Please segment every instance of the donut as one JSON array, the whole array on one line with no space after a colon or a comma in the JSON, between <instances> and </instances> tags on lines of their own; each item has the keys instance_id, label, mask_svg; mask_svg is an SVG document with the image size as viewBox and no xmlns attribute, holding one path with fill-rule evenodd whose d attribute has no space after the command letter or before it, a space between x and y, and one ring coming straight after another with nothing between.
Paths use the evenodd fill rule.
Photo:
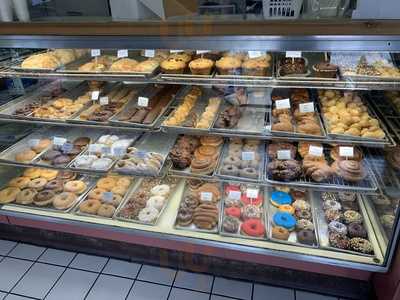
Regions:
<instances>
[{"instance_id":1,"label":"donut","mask_svg":"<svg viewBox=\"0 0 400 300\"><path fill-rule=\"evenodd\" d=\"M161 184L163 185L157 185L155 186L150 190L151 194L158 196L168 196L169 192L170 194L170 189L169 185L165 184Z\"/></svg>"},{"instance_id":2,"label":"donut","mask_svg":"<svg viewBox=\"0 0 400 300\"><path fill-rule=\"evenodd\" d=\"M299 219L308 219L308 220L312 218L312 216L311 211L302 209L296 209L295 212L295 216Z\"/></svg>"},{"instance_id":3,"label":"donut","mask_svg":"<svg viewBox=\"0 0 400 300\"><path fill-rule=\"evenodd\" d=\"M44 188L48 181L46 179L42 178L36 178L32 180L31 180L29 184L28 185L29 188L31 188L35 189L39 191L43 189Z\"/></svg>"},{"instance_id":4,"label":"donut","mask_svg":"<svg viewBox=\"0 0 400 300\"><path fill-rule=\"evenodd\" d=\"M42 139L33 147L30 148L37 153L39 153L45 150L52 144L51 140L47 139Z\"/></svg>"},{"instance_id":5,"label":"donut","mask_svg":"<svg viewBox=\"0 0 400 300\"><path fill-rule=\"evenodd\" d=\"M281 191L273 191L271 195L271 202L274 206L279 207L280 205L284 205L286 204L290 205L292 203L292 199L290 195L288 193Z\"/></svg>"},{"instance_id":6,"label":"donut","mask_svg":"<svg viewBox=\"0 0 400 300\"><path fill-rule=\"evenodd\" d=\"M37 193L37 191L33 189L28 189L25 189L19 192L16 197L16 203L24 205L32 204L35 196Z\"/></svg>"},{"instance_id":7,"label":"donut","mask_svg":"<svg viewBox=\"0 0 400 300\"><path fill-rule=\"evenodd\" d=\"M90 143L91 139L88 137L79 137L73 141L73 145L81 148L84 147Z\"/></svg>"},{"instance_id":8,"label":"donut","mask_svg":"<svg viewBox=\"0 0 400 300\"><path fill-rule=\"evenodd\" d=\"M298 200L305 200L306 194L307 194L306 190L297 189L293 189L290 191L290 195L291 195L293 199Z\"/></svg>"},{"instance_id":9,"label":"donut","mask_svg":"<svg viewBox=\"0 0 400 300\"><path fill-rule=\"evenodd\" d=\"M296 226L296 230L298 231L303 230L312 230L312 232L315 228L314 225L310 220L304 219L299 219L301 220L297 220Z\"/></svg>"},{"instance_id":10,"label":"donut","mask_svg":"<svg viewBox=\"0 0 400 300\"><path fill-rule=\"evenodd\" d=\"M155 221L157 218L159 214L159 211L156 209L152 207L144 207L139 213L138 217L139 221L147 223L151 223Z\"/></svg>"},{"instance_id":11,"label":"donut","mask_svg":"<svg viewBox=\"0 0 400 300\"><path fill-rule=\"evenodd\" d=\"M149 198L146 204L146 207L151 207L156 208L159 212L163 207L166 199L165 198L165 197L158 195L156 195Z\"/></svg>"},{"instance_id":12,"label":"donut","mask_svg":"<svg viewBox=\"0 0 400 300\"><path fill-rule=\"evenodd\" d=\"M240 218L241 214L241 209L239 207L231 206L232 207L225 208L225 215L234 217L239 218Z\"/></svg>"},{"instance_id":13,"label":"donut","mask_svg":"<svg viewBox=\"0 0 400 300\"><path fill-rule=\"evenodd\" d=\"M61 172L60 170L57 176L57 179L62 180L74 180L76 177L77 175L78 174L71 171L63 170Z\"/></svg>"},{"instance_id":14,"label":"donut","mask_svg":"<svg viewBox=\"0 0 400 300\"><path fill-rule=\"evenodd\" d=\"M94 215L97 214L99 207L100 209L101 203L99 200L94 199L90 199L82 202L79 206L79 210L83 213L90 214Z\"/></svg>"},{"instance_id":15,"label":"donut","mask_svg":"<svg viewBox=\"0 0 400 300\"><path fill-rule=\"evenodd\" d=\"M119 177L118 176L116 185L119 186L125 187L127 189L130 185L132 181L130 178L126 177Z\"/></svg>"},{"instance_id":16,"label":"donut","mask_svg":"<svg viewBox=\"0 0 400 300\"><path fill-rule=\"evenodd\" d=\"M224 164L221 169L221 174L223 175L234 176L238 176L239 174L239 168L237 166L230 164Z\"/></svg>"},{"instance_id":17,"label":"donut","mask_svg":"<svg viewBox=\"0 0 400 300\"><path fill-rule=\"evenodd\" d=\"M239 228L240 222L237 218L229 216L225 216L223 222L222 226L224 231L230 233L237 233Z\"/></svg>"},{"instance_id":18,"label":"donut","mask_svg":"<svg viewBox=\"0 0 400 300\"><path fill-rule=\"evenodd\" d=\"M22 176L20 177L16 177L9 181L8 186L12 187L16 187L22 189L28 187L28 185L30 182L31 181L29 177Z\"/></svg>"},{"instance_id":19,"label":"donut","mask_svg":"<svg viewBox=\"0 0 400 300\"><path fill-rule=\"evenodd\" d=\"M264 236L265 232L265 227L261 220L257 219L247 219L249 220L245 220L241 225L241 233L249 236L260 237Z\"/></svg>"},{"instance_id":20,"label":"donut","mask_svg":"<svg viewBox=\"0 0 400 300\"><path fill-rule=\"evenodd\" d=\"M307 201L303 200L297 200L293 202L292 205L297 211L297 209L302 210L310 210L311 208L310 204Z\"/></svg>"},{"instance_id":21,"label":"donut","mask_svg":"<svg viewBox=\"0 0 400 300\"><path fill-rule=\"evenodd\" d=\"M347 224L353 223L357 223L361 224L363 220L363 219L360 213L357 212L352 210L347 210L349 211L344 212L344 222Z\"/></svg>"},{"instance_id":22,"label":"donut","mask_svg":"<svg viewBox=\"0 0 400 300\"><path fill-rule=\"evenodd\" d=\"M315 245L316 243L316 237L314 231L308 230L301 230L297 232L297 239L299 243L309 245Z\"/></svg>"},{"instance_id":23,"label":"donut","mask_svg":"<svg viewBox=\"0 0 400 300\"><path fill-rule=\"evenodd\" d=\"M339 234L335 232L331 232L330 234L329 232L329 242L331 246L337 248L341 249L345 249L345 250L349 248L349 239L347 236Z\"/></svg>"},{"instance_id":24,"label":"donut","mask_svg":"<svg viewBox=\"0 0 400 300\"><path fill-rule=\"evenodd\" d=\"M114 178L110 177L103 177L105 178L101 178L97 183L97 187L98 187L105 190L110 191L114 188L116 184L116 180Z\"/></svg>"},{"instance_id":25,"label":"donut","mask_svg":"<svg viewBox=\"0 0 400 300\"><path fill-rule=\"evenodd\" d=\"M257 218L257 219L261 218L262 212L260 208L258 206L254 205L247 205L241 208L241 216L244 220L248 219L252 219Z\"/></svg>"},{"instance_id":26,"label":"donut","mask_svg":"<svg viewBox=\"0 0 400 300\"><path fill-rule=\"evenodd\" d=\"M68 164L72 159L73 158L68 155L61 155L57 157L52 161L52 165L60 167L62 167Z\"/></svg>"},{"instance_id":27,"label":"donut","mask_svg":"<svg viewBox=\"0 0 400 300\"><path fill-rule=\"evenodd\" d=\"M294 207L290 205L286 204L287 205L280 205L278 208L279 211L281 212L285 212L290 214L293 215L295 211Z\"/></svg>"},{"instance_id":28,"label":"donut","mask_svg":"<svg viewBox=\"0 0 400 300\"><path fill-rule=\"evenodd\" d=\"M123 186L115 186L115 187L111 189L111 191L113 194L117 194L121 196L125 195L125 194L127 191L127 187Z\"/></svg>"},{"instance_id":29,"label":"donut","mask_svg":"<svg viewBox=\"0 0 400 300\"><path fill-rule=\"evenodd\" d=\"M193 219L193 217L194 209L186 207L181 205L178 211L177 219L177 223L181 226L187 226L191 224Z\"/></svg>"},{"instance_id":30,"label":"donut","mask_svg":"<svg viewBox=\"0 0 400 300\"><path fill-rule=\"evenodd\" d=\"M53 191L49 190L45 190L36 194L34 198L33 203L38 206L46 206L52 203L55 196L55 194Z\"/></svg>"},{"instance_id":31,"label":"donut","mask_svg":"<svg viewBox=\"0 0 400 300\"><path fill-rule=\"evenodd\" d=\"M328 228L329 232L335 232L342 235L347 235L347 230L348 232L346 225L345 225L342 223L336 221L332 221L328 224Z\"/></svg>"},{"instance_id":32,"label":"donut","mask_svg":"<svg viewBox=\"0 0 400 300\"><path fill-rule=\"evenodd\" d=\"M296 223L296 219L290 214L285 212L278 212L274 214L273 219L274 222L277 226L286 228L287 230L292 231L295 227Z\"/></svg>"},{"instance_id":33,"label":"donut","mask_svg":"<svg viewBox=\"0 0 400 300\"><path fill-rule=\"evenodd\" d=\"M239 175L242 177L254 179L257 179L258 177L258 172L255 168L249 167L245 167L247 168L244 168L239 171Z\"/></svg>"},{"instance_id":34,"label":"donut","mask_svg":"<svg viewBox=\"0 0 400 300\"><path fill-rule=\"evenodd\" d=\"M356 201L356 195L355 193L347 192L339 192L338 195L339 199L344 202L351 202Z\"/></svg>"},{"instance_id":35,"label":"donut","mask_svg":"<svg viewBox=\"0 0 400 300\"><path fill-rule=\"evenodd\" d=\"M91 190L88 194L88 198L90 199L94 199L101 200L103 197L103 193L106 192L107 192L107 190L100 188L95 188Z\"/></svg>"},{"instance_id":36,"label":"donut","mask_svg":"<svg viewBox=\"0 0 400 300\"><path fill-rule=\"evenodd\" d=\"M355 237L355 238L350 239L349 243L350 249L355 251L367 254L371 254L374 252L372 244L367 240L362 238Z\"/></svg>"},{"instance_id":37,"label":"donut","mask_svg":"<svg viewBox=\"0 0 400 300\"><path fill-rule=\"evenodd\" d=\"M8 187L0 191L0 203L3 204L11 203L15 201L16 199L16 197L21 190L19 188L15 187Z\"/></svg>"},{"instance_id":38,"label":"donut","mask_svg":"<svg viewBox=\"0 0 400 300\"><path fill-rule=\"evenodd\" d=\"M49 150L45 152L41 157L41 159L45 161L49 161L49 162L54 160L56 158L61 155L61 152L56 150Z\"/></svg>"},{"instance_id":39,"label":"donut","mask_svg":"<svg viewBox=\"0 0 400 300\"><path fill-rule=\"evenodd\" d=\"M323 209L325 210L330 209L337 210L341 210L341 204L339 202L332 200L327 200L323 202Z\"/></svg>"},{"instance_id":40,"label":"donut","mask_svg":"<svg viewBox=\"0 0 400 300\"><path fill-rule=\"evenodd\" d=\"M97 211L97 214L100 216L110 218L114 215L115 211L115 207L113 205L107 204L101 204Z\"/></svg>"},{"instance_id":41,"label":"donut","mask_svg":"<svg viewBox=\"0 0 400 300\"><path fill-rule=\"evenodd\" d=\"M286 228L279 226L273 226L271 232L272 237L276 239L283 240L288 240L290 233Z\"/></svg>"},{"instance_id":42,"label":"donut","mask_svg":"<svg viewBox=\"0 0 400 300\"><path fill-rule=\"evenodd\" d=\"M339 222L343 219L343 215L340 211L332 209L329 209L324 212L326 220L329 222L333 221L337 221Z\"/></svg>"},{"instance_id":43,"label":"donut","mask_svg":"<svg viewBox=\"0 0 400 300\"><path fill-rule=\"evenodd\" d=\"M92 169L99 170L106 170L113 162L113 160L109 158L99 158L101 159L94 160L91 166Z\"/></svg>"},{"instance_id":44,"label":"donut","mask_svg":"<svg viewBox=\"0 0 400 300\"><path fill-rule=\"evenodd\" d=\"M58 174L58 170L42 169L40 169L40 177L44 178L49 181L54 179L56 178Z\"/></svg>"},{"instance_id":45,"label":"donut","mask_svg":"<svg viewBox=\"0 0 400 300\"><path fill-rule=\"evenodd\" d=\"M73 206L75 203L77 199L77 197L74 193L68 192L64 192L55 196L53 201L53 205L56 209L61 210L65 210Z\"/></svg>"},{"instance_id":46,"label":"donut","mask_svg":"<svg viewBox=\"0 0 400 300\"><path fill-rule=\"evenodd\" d=\"M52 190L57 193L58 192L62 192L64 187L63 182L63 181L55 179L50 181L45 185L45 187L43 188Z\"/></svg>"},{"instance_id":47,"label":"donut","mask_svg":"<svg viewBox=\"0 0 400 300\"><path fill-rule=\"evenodd\" d=\"M360 224L356 223L350 223L348 226L348 234L350 238L354 238L357 237L366 239L367 237L367 232L364 227Z\"/></svg>"},{"instance_id":48,"label":"donut","mask_svg":"<svg viewBox=\"0 0 400 300\"><path fill-rule=\"evenodd\" d=\"M227 156L223 161L223 164L226 165L232 165L238 168L239 168L241 163L241 159L239 157L232 155Z\"/></svg>"},{"instance_id":49,"label":"donut","mask_svg":"<svg viewBox=\"0 0 400 300\"><path fill-rule=\"evenodd\" d=\"M241 202L245 204L246 205L251 205L260 206L262 204L263 200L263 196L259 193L257 198L256 199L247 197L246 193L243 193L241 197Z\"/></svg>"},{"instance_id":50,"label":"donut","mask_svg":"<svg viewBox=\"0 0 400 300\"><path fill-rule=\"evenodd\" d=\"M86 190L87 186L83 181L79 180L72 180L74 181L69 181L64 184L64 190L67 192L72 192L76 194L80 194L84 192Z\"/></svg>"},{"instance_id":51,"label":"donut","mask_svg":"<svg viewBox=\"0 0 400 300\"><path fill-rule=\"evenodd\" d=\"M31 179L34 179L40 177L41 173L40 169L38 168L29 168L24 171L23 176L28 177Z\"/></svg>"},{"instance_id":52,"label":"donut","mask_svg":"<svg viewBox=\"0 0 400 300\"><path fill-rule=\"evenodd\" d=\"M16 154L15 157L15 161L17 162L26 163L30 162L36 157L37 153L34 151L30 149L27 149L21 152Z\"/></svg>"}]
</instances>

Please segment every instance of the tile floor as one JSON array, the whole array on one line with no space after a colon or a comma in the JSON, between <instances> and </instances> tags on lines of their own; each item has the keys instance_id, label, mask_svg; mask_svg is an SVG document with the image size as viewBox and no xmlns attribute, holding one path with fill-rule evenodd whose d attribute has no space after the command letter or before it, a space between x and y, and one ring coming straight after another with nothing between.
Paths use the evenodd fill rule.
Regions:
<instances>
[{"instance_id":1,"label":"tile floor","mask_svg":"<svg viewBox=\"0 0 400 300\"><path fill-rule=\"evenodd\" d=\"M256 300L342 300L333 297L242 281L234 280L203 274L192 273L184 271L139 264L115 259L41 247L4 240L0 240L0 300L48 299L55 300L78 300L83 299L94 300L161 300L165 299L182 300L227 300L231 299Z\"/></svg>"}]
</instances>

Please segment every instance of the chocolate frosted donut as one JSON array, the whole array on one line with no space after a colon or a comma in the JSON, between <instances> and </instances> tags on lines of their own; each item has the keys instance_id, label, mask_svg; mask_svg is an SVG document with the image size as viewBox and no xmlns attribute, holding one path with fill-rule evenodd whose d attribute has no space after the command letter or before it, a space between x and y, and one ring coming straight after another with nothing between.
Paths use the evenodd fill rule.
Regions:
<instances>
[{"instance_id":1,"label":"chocolate frosted donut","mask_svg":"<svg viewBox=\"0 0 400 300\"><path fill-rule=\"evenodd\" d=\"M52 161L52 165L59 166L61 166L69 163L72 159L67 155L61 155L57 157Z\"/></svg>"},{"instance_id":2,"label":"chocolate frosted donut","mask_svg":"<svg viewBox=\"0 0 400 300\"><path fill-rule=\"evenodd\" d=\"M267 167L268 172L270 173L273 179L281 181L291 181L296 179L300 176L301 172L301 163L295 160L275 160L271 162L270 162Z\"/></svg>"},{"instance_id":3,"label":"chocolate frosted donut","mask_svg":"<svg viewBox=\"0 0 400 300\"><path fill-rule=\"evenodd\" d=\"M42 159L47 161L51 161L53 160L57 157L61 155L62 155L60 151L52 150L47 151L44 155L43 153Z\"/></svg>"},{"instance_id":4,"label":"chocolate frosted donut","mask_svg":"<svg viewBox=\"0 0 400 300\"><path fill-rule=\"evenodd\" d=\"M226 216L223 221L223 227L224 231L228 232L229 233L237 233L239 228L239 225L240 223L238 219L230 216Z\"/></svg>"},{"instance_id":5,"label":"chocolate frosted donut","mask_svg":"<svg viewBox=\"0 0 400 300\"><path fill-rule=\"evenodd\" d=\"M316 239L315 234L313 231L309 230L301 230L297 232L297 239L300 243L308 245L312 245L316 244Z\"/></svg>"},{"instance_id":6,"label":"chocolate frosted donut","mask_svg":"<svg viewBox=\"0 0 400 300\"><path fill-rule=\"evenodd\" d=\"M361 224L357 223L350 223L348 226L348 233L351 238L358 237L363 238L367 238L367 232L363 226Z\"/></svg>"}]
</instances>

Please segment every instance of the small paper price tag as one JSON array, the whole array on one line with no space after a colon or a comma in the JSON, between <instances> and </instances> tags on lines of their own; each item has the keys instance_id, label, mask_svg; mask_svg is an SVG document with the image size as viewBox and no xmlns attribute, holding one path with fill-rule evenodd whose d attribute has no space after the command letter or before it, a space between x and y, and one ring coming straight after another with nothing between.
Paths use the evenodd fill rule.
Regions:
<instances>
[{"instance_id":1,"label":"small paper price tag","mask_svg":"<svg viewBox=\"0 0 400 300\"><path fill-rule=\"evenodd\" d=\"M53 144L59 146L63 146L67 141L67 139L62 137L54 137L53 140Z\"/></svg>"},{"instance_id":2,"label":"small paper price tag","mask_svg":"<svg viewBox=\"0 0 400 300\"><path fill-rule=\"evenodd\" d=\"M149 99L150 98L146 97L139 96L138 99L138 106L143 107L148 107Z\"/></svg>"},{"instance_id":3,"label":"small paper price tag","mask_svg":"<svg viewBox=\"0 0 400 300\"><path fill-rule=\"evenodd\" d=\"M251 151L246 152L248 151L244 152L242 152L242 160L245 161L251 161L255 159L255 153Z\"/></svg>"},{"instance_id":4,"label":"small paper price tag","mask_svg":"<svg viewBox=\"0 0 400 300\"><path fill-rule=\"evenodd\" d=\"M248 51L248 54L249 58L255 58L260 57L265 54L261 51Z\"/></svg>"},{"instance_id":5,"label":"small paper price tag","mask_svg":"<svg viewBox=\"0 0 400 300\"><path fill-rule=\"evenodd\" d=\"M108 146L103 146L101 149L101 153L107 155L111 154L111 148Z\"/></svg>"},{"instance_id":6,"label":"small paper price tag","mask_svg":"<svg viewBox=\"0 0 400 300\"><path fill-rule=\"evenodd\" d=\"M102 196L102 200L105 202L110 203L113 201L113 193L111 192L103 192Z\"/></svg>"},{"instance_id":7,"label":"small paper price tag","mask_svg":"<svg viewBox=\"0 0 400 300\"><path fill-rule=\"evenodd\" d=\"M209 50L196 50L196 54L201 54L208 53L211 51Z\"/></svg>"},{"instance_id":8,"label":"small paper price tag","mask_svg":"<svg viewBox=\"0 0 400 300\"><path fill-rule=\"evenodd\" d=\"M246 193L247 198L253 199L257 199L258 198L258 194L259 190L257 189L248 189L247 188Z\"/></svg>"},{"instance_id":9,"label":"small paper price tag","mask_svg":"<svg viewBox=\"0 0 400 300\"><path fill-rule=\"evenodd\" d=\"M176 49L172 49L174 50L170 50L170 53L177 53L184 52L184 50Z\"/></svg>"},{"instance_id":10,"label":"small paper price tag","mask_svg":"<svg viewBox=\"0 0 400 300\"><path fill-rule=\"evenodd\" d=\"M286 57L289 58L301 58L302 56L302 52L300 51L286 51Z\"/></svg>"},{"instance_id":11,"label":"small paper price tag","mask_svg":"<svg viewBox=\"0 0 400 300\"><path fill-rule=\"evenodd\" d=\"M96 57L101 55L101 50L99 49L91 49L91 55L92 57Z\"/></svg>"},{"instance_id":12,"label":"small paper price tag","mask_svg":"<svg viewBox=\"0 0 400 300\"><path fill-rule=\"evenodd\" d=\"M149 57L151 58L155 56L155 50L153 49L145 49L144 54L145 57Z\"/></svg>"},{"instance_id":13,"label":"small paper price tag","mask_svg":"<svg viewBox=\"0 0 400 300\"><path fill-rule=\"evenodd\" d=\"M91 153L100 153L102 151L103 145L101 144L90 144L88 148L88 151Z\"/></svg>"},{"instance_id":14,"label":"small paper price tag","mask_svg":"<svg viewBox=\"0 0 400 300\"><path fill-rule=\"evenodd\" d=\"M275 101L275 105L277 109L290 109L291 105L290 107L290 100L288 97L287 99L277 100Z\"/></svg>"},{"instance_id":15,"label":"small paper price tag","mask_svg":"<svg viewBox=\"0 0 400 300\"><path fill-rule=\"evenodd\" d=\"M32 147L30 148L38 146L39 142L40 144L40 139L30 139L28 142L29 147Z\"/></svg>"},{"instance_id":16,"label":"small paper price tag","mask_svg":"<svg viewBox=\"0 0 400 300\"><path fill-rule=\"evenodd\" d=\"M111 151L112 155L117 156L121 156L125 155L126 151L126 149L122 147L116 147L114 148L110 148L112 149Z\"/></svg>"},{"instance_id":17,"label":"small paper price tag","mask_svg":"<svg viewBox=\"0 0 400 300\"><path fill-rule=\"evenodd\" d=\"M272 128L272 126L270 125L266 125L265 127L265 131L268 132L270 132Z\"/></svg>"},{"instance_id":18,"label":"small paper price tag","mask_svg":"<svg viewBox=\"0 0 400 300\"><path fill-rule=\"evenodd\" d=\"M339 155L342 157L353 157L354 155L354 147L346 146L343 146L339 147Z\"/></svg>"},{"instance_id":19,"label":"small paper price tag","mask_svg":"<svg viewBox=\"0 0 400 300\"><path fill-rule=\"evenodd\" d=\"M211 192L201 192L200 197L201 201L212 201L213 195Z\"/></svg>"},{"instance_id":20,"label":"small paper price tag","mask_svg":"<svg viewBox=\"0 0 400 300\"><path fill-rule=\"evenodd\" d=\"M313 112L315 111L314 107L314 103L312 102L306 102L308 103L303 103L299 104L299 111L302 113L306 113Z\"/></svg>"},{"instance_id":21,"label":"small paper price tag","mask_svg":"<svg viewBox=\"0 0 400 300\"><path fill-rule=\"evenodd\" d=\"M117 52L117 57L120 58L128 57L128 49L119 49Z\"/></svg>"},{"instance_id":22,"label":"small paper price tag","mask_svg":"<svg viewBox=\"0 0 400 300\"><path fill-rule=\"evenodd\" d=\"M63 144L61 148L63 152L68 153L73 149L74 145L71 143L66 142L66 143Z\"/></svg>"},{"instance_id":23,"label":"small paper price tag","mask_svg":"<svg viewBox=\"0 0 400 300\"><path fill-rule=\"evenodd\" d=\"M102 97L100 97L99 102L100 105L108 105L109 103L109 98L106 96Z\"/></svg>"},{"instance_id":24,"label":"small paper price tag","mask_svg":"<svg viewBox=\"0 0 400 300\"><path fill-rule=\"evenodd\" d=\"M310 145L309 148L309 154L315 156L321 157L323 154L323 147L316 146L312 145Z\"/></svg>"},{"instance_id":25,"label":"small paper price tag","mask_svg":"<svg viewBox=\"0 0 400 300\"><path fill-rule=\"evenodd\" d=\"M91 100L98 100L100 93L100 91L92 91L91 98Z\"/></svg>"},{"instance_id":26,"label":"small paper price tag","mask_svg":"<svg viewBox=\"0 0 400 300\"><path fill-rule=\"evenodd\" d=\"M277 152L277 156L278 160L287 160L291 159L291 151L289 150L278 150Z\"/></svg>"},{"instance_id":27,"label":"small paper price tag","mask_svg":"<svg viewBox=\"0 0 400 300\"><path fill-rule=\"evenodd\" d=\"M239 191L229 191L228 198L234 200L240 200L241 198L241 192Z\"/></svg>"}]
</instances>

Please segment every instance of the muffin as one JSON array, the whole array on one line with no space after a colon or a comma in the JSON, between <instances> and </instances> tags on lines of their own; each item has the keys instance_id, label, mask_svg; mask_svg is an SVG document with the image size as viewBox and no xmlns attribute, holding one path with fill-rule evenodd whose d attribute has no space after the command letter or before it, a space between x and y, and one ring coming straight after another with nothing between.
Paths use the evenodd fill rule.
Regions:
<instances>
[{"instance_id":1,"label":"muffin","mask_svg":"<svg viewBox=\"0 0 400 300\"><path fill-rule=\"evenodd\" d=\"M185 70L186 66L186 63L183 61L170 58L166 60L164 60L161 64L161 69L164 73L173 74L183 74Z\"/></svg>"},{"instance_id":2,"label":"muffin","mask_svg":"<svg viewBox=\"0 0 400 300\"><path fill-rule=\"evenodd\" d=\"M247 54L247 52L237 51L226 51L221 55L224 57L231 57L236 58L242 61L246 58Z\"/></svg>"},{"instance_id":3,"label":"muffin","mask_svg":"<svg viewBox=\"0 0 400 300\"><path fill-rule=\"evenodd\" d=\"M189 63L189 67L191 71L192 74L201 75L209 75L211 72L214 65L214 61L211 60L206 58L199 58L194 60Z\"/></svg>"},{"instance_id":4,"label":"muffin","mask_svg":"<svg viewBox=\"0 0 400 300\"><path fill-rule=\"evenodd\" d=\"M316 77L327 78L336 78L338 69L338 66L330 63L328 62L323 62L313 65L313 69Z\"/></svg>"},{"instance_id":5,"label":"muffin","mask_svg":"<svg viewBox=\"0 0 400 300\"><path fill-rule=\"evenodd\" d=\"M230 75L239 74L240 72L240 68L242 63L240 59L233 57L223 57L215 63L218 70L219 74L224 75Z\"/></svg>"},{"instance_id":6,"label":"muffin","mask_svg":"<svg viewBox=\"0 0 400 300\"><path fill-rule=\"evenodd\" d=\"M185 52L181 52L177 53L174 53L169 55L168 60L171 59L175 60L182 61L186 64L188 64L191 60L191 55Z\"/></svg>"},{"instance_id":7,"label":"muffin","mask_svg":"<svg viewBox=\"0 0 400 300\"><path fill-rule=\"evenodd\" d=\"M243 62L242 67L242 73L243 75L256 76L266 76L268 67L270 67L270 64L265 57L259 57L255 58L249 59Z\"/></svg>"}]
</instances>

